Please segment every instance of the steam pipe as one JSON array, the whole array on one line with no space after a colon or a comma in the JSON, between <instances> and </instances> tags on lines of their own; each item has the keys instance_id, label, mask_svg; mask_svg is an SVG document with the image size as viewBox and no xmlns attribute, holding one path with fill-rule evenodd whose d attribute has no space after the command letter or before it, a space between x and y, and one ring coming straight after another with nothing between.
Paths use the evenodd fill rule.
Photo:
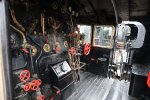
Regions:
<instances>
[{"instance_id":1,"label":"steam pipe","mask_svg":"<svg viewBox=\"0 0 150 100\"><path fill-rule=\"evenodd\" d=\"M10 25L10 27L11 27L19 33L20 33L23 38L23 43L27 43L26 37L25 37L24 33L15 27L16 26Z\"/></svg>"},{"instance_id":2,"label":"steam pipe","mask_svg":"<svg viewBox=\"0 0 150 100\"><path fill-rule=\"evenodd\" d=\"M18 22L15 16L14 11L10 9L10 12L13 20L16 25L24 32L25 32L25 30L23 26Z\"/></svg>"}]
</instances>

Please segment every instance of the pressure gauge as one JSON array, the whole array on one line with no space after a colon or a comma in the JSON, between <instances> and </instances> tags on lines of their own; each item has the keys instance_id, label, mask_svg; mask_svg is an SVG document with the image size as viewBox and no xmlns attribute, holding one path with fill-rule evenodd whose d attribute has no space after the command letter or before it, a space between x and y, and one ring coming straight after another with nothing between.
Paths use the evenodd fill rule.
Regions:
<instances>
[{"instance_id":1,"label":"pressure gauge","mask_svg":"<svg viewBox=\"0 0 150 100\"><path fill-rule=\"evenodd\" d=\"M37 48L35 46L31 46L32 52L32 56L35 56L37 53Z\"/></svg>"},{"instance_id":2,"label":"pressure gauge","mask_svg":"<svg viewBox=\"0 0 150 100\"><path fill-rule=\"evenodd\" d=\"M43 49L45 52L50 52L50 45L48 44L44 44Z\"/></svg>"}]
</instances>

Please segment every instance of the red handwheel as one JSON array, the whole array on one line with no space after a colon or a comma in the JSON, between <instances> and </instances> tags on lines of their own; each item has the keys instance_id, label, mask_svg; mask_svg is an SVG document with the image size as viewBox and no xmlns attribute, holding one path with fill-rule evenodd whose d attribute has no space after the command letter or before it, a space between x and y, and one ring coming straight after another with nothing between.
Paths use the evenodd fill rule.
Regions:
<instances>
[{"instance_id":1,"label":"red handwheel","mask_svg":"<svg viewBox=\"0 0 150 100\"><path fill-rule=\"evenodd\" d=\"M147 84L150 89L150 71L148 74L147 83Z\"/></svg>"},{"instance_id":2,"label":"red handwheel","mask_svg":"<svg viewBox=\"0 0 150 100\"><path fill-rule=\"evenodd\" d=\"M42 82L40 79L37 79L37 82L39 86L43 83Z\"/></svg>"},{"instance_id":3,"label":"red handwheel","mask_svg":"<svg viewBox=\"0 0 150 100\"><path fill-rule=\"evenodd\" d=\"M90 43L86 43L84 46L84 55L89 55L91 48L91 47Z\"/></svg>"},{"instance_id":4,"label":"red handwheel","mask_svg":"<svg viewBox=\"0 0 150 100\"><path fill-rule=\"evenodd\" d=\"M32 91L36 91L38 89L42 82L40 79L36 79L38 80L32 80L31 85L31 89Z\"/></svg>"},{"instance_id":5,"label":"red handwheel","mask_svg":"<svg viewBox=\"0 0 150 100\"><path fill-rule=\"evenodd\" d=\"M28 83L24 85L23 88L24 91L27 92L29 91L31 87L30 83Z\"/></svg>"},{"instance_id":6,"label":"red handwheel","mask_svg":"<svg viewBox=\"0 0 150 100\"><path fill-rule=\"evenodd\" d=\"M28 70L24 70L22 71L21 72L19 77L20 79L20 81L25 82L27 82L29 80L30 76L30 72Z\"/></svg>"},{"instance_id":7,"label":"red handwheel","mask_svg":"<svg viewBox=\"0 0 150 100\"><path fill-rule=\"evenodd\" d=\"M45 100L45 96L44 95L40 95L39 97L38 95L38 100Z\"/></svg>"},{"instance_id":8,"label":"red handwheel","mask_svg":"<svg viewBox=\"0 0 150 100\"><path fill-rule=\"evenodd\" d=\"M36 91L39 87L39 86L33 83L31 83L31 89L32 91Z\"/></svg>"}]
</instances>

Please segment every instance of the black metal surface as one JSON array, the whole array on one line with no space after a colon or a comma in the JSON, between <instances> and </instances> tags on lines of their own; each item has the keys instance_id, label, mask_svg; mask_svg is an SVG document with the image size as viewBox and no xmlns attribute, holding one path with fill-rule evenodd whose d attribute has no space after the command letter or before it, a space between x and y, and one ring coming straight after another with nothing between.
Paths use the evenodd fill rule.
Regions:
<instances>
[{"instance_id":1,"label":"black metal surface","mask_svg":"<svg viewBox=\"0 0 150 100\"><path fill-rule=\"evenodd\" d=\"M136 74L134 75L147 76L150 69L150 66L143 65L139 64L133 64L132 71L132 73Z\"/></svg>"},{"instance_id":2,"label":"black metal surface","mask_svg":"<svg viewBox=\"0 0 150 100\"><path fill-rule=\"evenodd\" d=\"M57 86L62 92L64 90L72 84L73 84L74 80L73 82L73 78L70 66L69 67L68 63L65 61L62 62L52 66L49 65L48 70L49 68L49 77L51 77L47 80L50 80L51 84Z\"/></svg>"},{"instance_id":3,"label":"black metal surface","mask_svg":"<svg viewBox=\"0 0 150 100\"><path fill-rule=\"evenodd\" d=\"M144 76L139 75L135 74L132 73L131 77L131 81L129 91L129 95L131 95L131 96L139 98L140 97L145 93L147 89L147 85L146 82L147 78Z\"/></svg>"},{"instance_id":4,"label":"black metal surface","mask_svg":"<svg viewBox=\"0 0 150 100\"><path fill-rule=\"evenodd\" d=\"M73 94L69 97L66 99L64 100L138 100L134 98L133 98L129 96L128 97L128 92L129 82L122 81L111 79L106 78L96 75L92 74L88 72L82 72L81 75L81 80L80 82L75 84L74 89L75 87Z\"/></svg>"},{"instance_id":5,"label":"black metal surface","mask_svg":"<svg viewBox=\"0 0 150 100\"><path fill-rule=\"evenodd\" d=\"M150 67L148 66L137 64L133 64L131 78L130 86L129 91L129 95L133 96L134 97L141 98L143 100L148 100L150 99L145 99L145 97L148 98L150 98L149 94L150 90L148 89L147 82L147 76L150 69Z\"/></svg>"}]
</instances>

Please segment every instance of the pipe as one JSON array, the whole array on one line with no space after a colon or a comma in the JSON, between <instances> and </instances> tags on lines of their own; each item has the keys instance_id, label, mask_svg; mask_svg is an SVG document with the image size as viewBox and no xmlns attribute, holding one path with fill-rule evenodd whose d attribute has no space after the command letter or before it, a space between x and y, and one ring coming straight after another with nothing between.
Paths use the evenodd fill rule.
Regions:
<instances>
[{"instance_id":1,"label":"pipe","mask_svg":"<svg viewBox=\"0 0 150 100\"><path fill-rule=\"evenodd\" d=\"M19 33L20 33L23 38L23 43L27 43L26 38L23 32L16 28L15 26L11 25L9 26L11 27Z\"/></svg>"},{"instance_id":2,"label":"pipe","mask_svg":"<svg viewBox=\"0 0 150 100\"><path fill-rule=\"evenodd\" d=\"M25 29L24 28L17 20L14 13L14 12L15 11L10 9L11 16L13 20L13 21L21 30L21 31L25 32Z\"/></svg>"},{"instance_id":3,"label":"pipe","mask_svg":"<svg viewBox=\"0 0 150 100\"><path fill-rule=\"evenodd\" d=\"M43 36L45 35L45 18L44 14L41 14L41 24Z\"/></svg>"},{"instance_id":4,"label":"pipe","mask_svg":"<svg viewBox=\"0 0 150 100\"><path fill-rule=\"evenodd\" d=\"M113 6L115 15L116 23L117 28L116 28L113 38L113 42L114 40L112 52L111 54L113 54L109 56L111 56L110 65L112 65L108 68L111 69L112 68L113 58L114 58L115 46L116 46L115 42L116 38L116 34L118 33L118 14L115 1L113 0L111 0L111 2ZM109 76L110 78L110 73Z\"/></svg>"},{"instance_id":5,"label":"pipe","mask_svg":"<svg viewBox=\"0 0 150 100\"><path fill-rule=\"evenodd\" d=\"M111 0L114 10L115 14L116 21L116 25L118 25L118 14L115 1L113 0Z\"/></svg>"}]
</instances>

